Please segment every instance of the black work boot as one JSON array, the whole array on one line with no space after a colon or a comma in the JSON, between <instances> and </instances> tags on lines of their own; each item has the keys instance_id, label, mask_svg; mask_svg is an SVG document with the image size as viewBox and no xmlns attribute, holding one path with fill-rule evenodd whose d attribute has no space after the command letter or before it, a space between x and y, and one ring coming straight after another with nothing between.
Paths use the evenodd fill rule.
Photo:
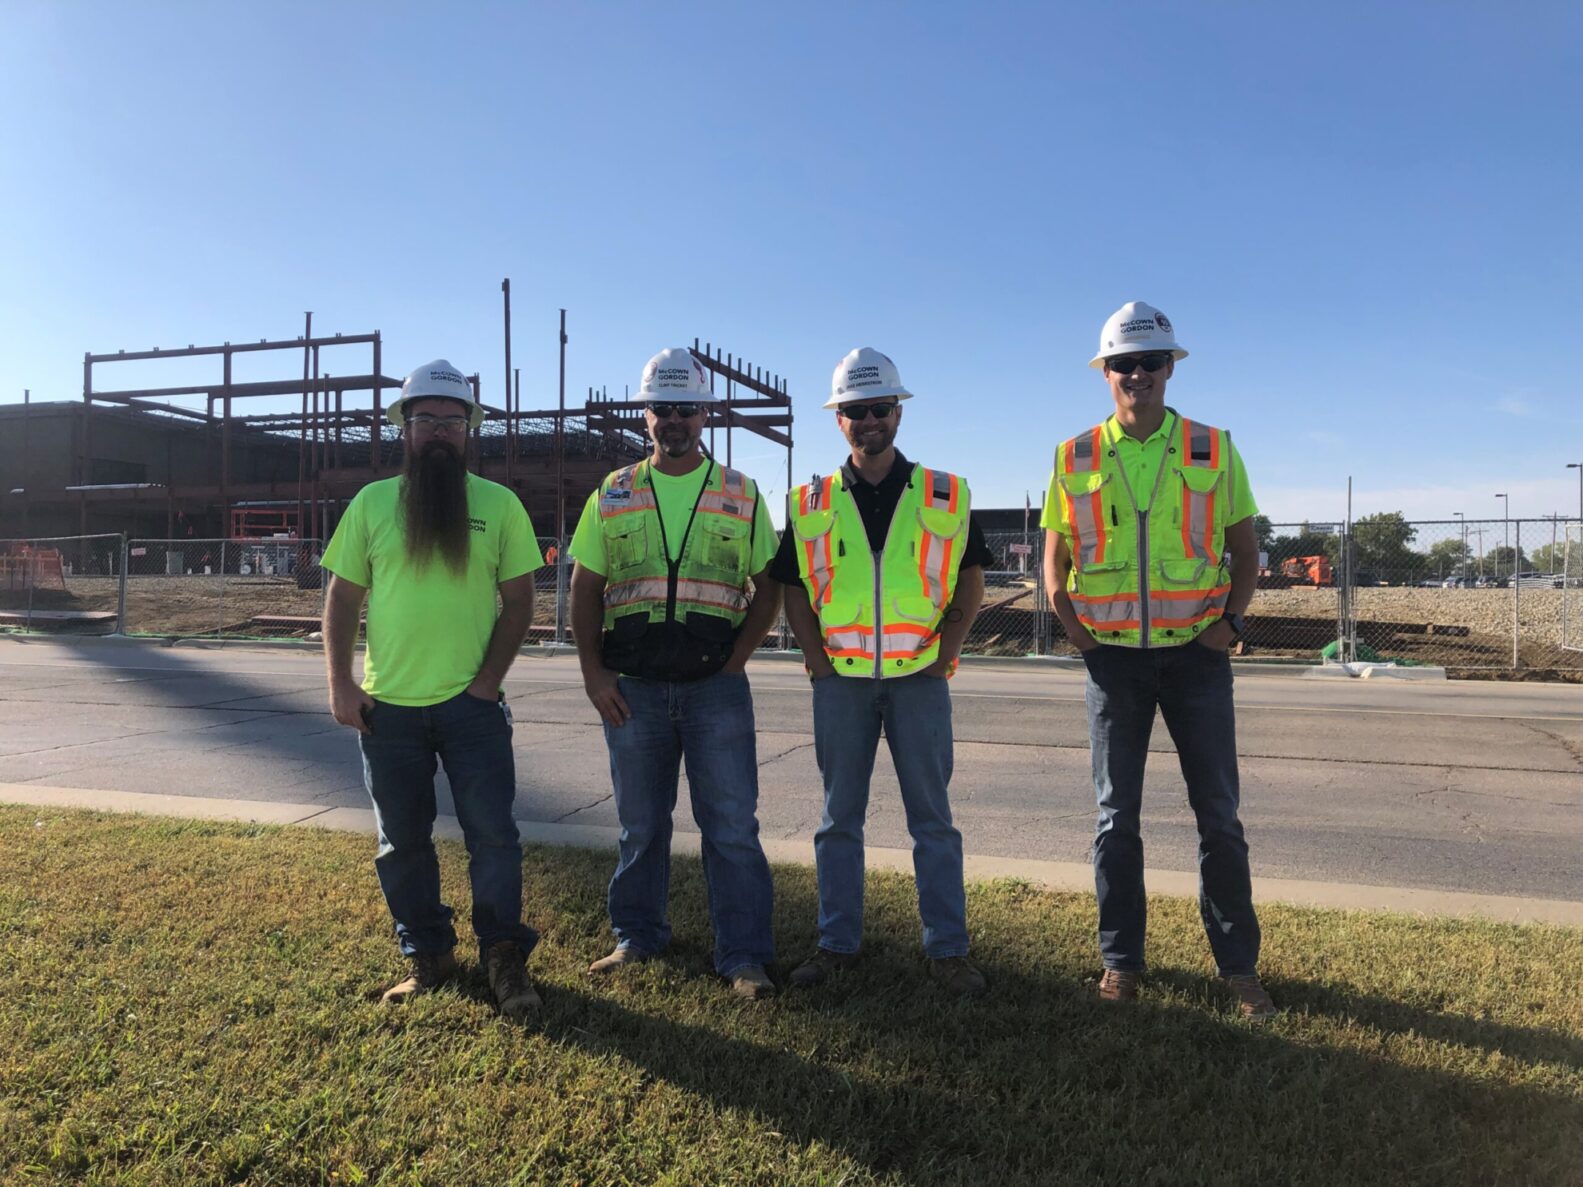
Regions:
<instances>
[{"instance_id":1,"label":"black work boot","mask_svg":"<svg viewBox=\"0 0 1583 1187\"><path fill-rule=\"evenodd\" d=\"M510 1021L524 1022L542 1007L542 1001L527 979L525 968L525 954L516 943L508 940L496 943L487 951L486 960L488 982L500 1013Z\"/></svg>"}]
</instances>

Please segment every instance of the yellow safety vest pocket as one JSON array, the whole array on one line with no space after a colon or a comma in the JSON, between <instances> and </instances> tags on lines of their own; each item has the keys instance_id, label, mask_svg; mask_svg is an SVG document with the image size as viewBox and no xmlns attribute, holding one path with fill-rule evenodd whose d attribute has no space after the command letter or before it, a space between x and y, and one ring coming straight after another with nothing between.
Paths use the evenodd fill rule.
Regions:
<instances>
[{"instance_id":1,"label":"yellow safety vest pocket","mask_svg":"<svg viewBox=\"0 0 1583 1187\"><path fill-rule=\"evenodd\" d=\"M606 519L604 527L607 558L612 575L621 570L641 565L647 556L648 540L644 513L628 513Z\"/></svg>"},{"instance_id":2,"label":"yellow safety vest pocket","mask_svg":"<svg viewBox=\"0 0 1583 1187\"><path fill-rule=\"evenodd\" d=\"M902 595L891 598L891 607L897 617L914 622L932 625L940 613L939 608L927 597L915 595Z\"/></svg>"},{"instance_id":3,"label":"yellow safety vest pocket","mask_svg":"<svg viewBox=\"0 0 1583 1187\"><path fill-rule=\"evenodd\" d=\"M1159 562L1160 575L1164 584L1181 588L1205 588L1218 583L1214 579L1215 573L1209 571L1209 562L1205 559L1194 559L1176 560L1166 559Z\"/></svg>"},{"instance_id":4,"label":"yellow safety vest pocket","mask_svg":"<svg viewBox=\"0 0 1583 1187\"><path fill-rule=\"evenodd\" d=\"M751 525L741 521L722 516L700 517L702 552L701 562L705 565L745 575L747 565L747 543Z\"/></svg>"},{"instance_id":5,"label":"yellow safety vest pocket","mask_svg":"<svg viewBox=\"0 0 1583 1187\"><path fill-rule=\"evenodd\" d=\"M1179 467L1178 471L1188 490L1194 494L1206 495L1214 492L1221 483L1225 475L1225 471L1198 467Z\"/></svg>"},{"instance_id":6,"label":"yellow safety vest pocket","mask_svg":"<svg viewBox=\"0 0 1583 1187\"><path fill-rule=\"evenodd\" d=\"M830 601L818 607L818 613L821 625L827 628L846 626L858 621L862 613L861 605L857 598L844 597L838 594L832 597Z\"/></svg>"},{"instance_id":7,"label":"yellow safety vest pocket","mask_svg":"<svg viewBox=\"0 0 1583 1187\"><path fill-rule=\"evenodd\" d=\"M1090 495L1101 489L1110 479L1110 474L1102 471L1089 471L1087 472L1061 473L1057 477L1060 487L1068 496L1074 499Z\"/></svg>"},{"instance_id":8,"label":"yellow safety vest pocket","mask_svg":"<svg viewBox=\"0 0 1583 1187\"><path fill-rule=\"evenodd\" d=\"M834 522L835 512L830 509L824 509L801 515L796 515L791 518L798 538L807 541L815 540L829 533Z\"/></svg>"},{"instance_id":9,"label":"yellow safety vest pocket","mask_svg":"<svg viewBox=\"0 0 1583 1187\"><path fill-rule=\"evenodd\" d=\"M1131 588L1132 563L1127 560L1111 560L1099 563L1093 563L1078 569L1074 569L1076 590L1089 597L1107 597Z\"/></svg>"},{"instance_id":10,"label":"yellow safety vest pocket","mask_svg":"<svg viewBox=\"0 0 1583 1187\"><path fill-rule=\"evenodd\" d=\"M925 532L945 540L951 540L960 535L966 525L966 517L960 514L927 506L920 506L918 510L918 519Z\"/></svg>"}]
</instances>

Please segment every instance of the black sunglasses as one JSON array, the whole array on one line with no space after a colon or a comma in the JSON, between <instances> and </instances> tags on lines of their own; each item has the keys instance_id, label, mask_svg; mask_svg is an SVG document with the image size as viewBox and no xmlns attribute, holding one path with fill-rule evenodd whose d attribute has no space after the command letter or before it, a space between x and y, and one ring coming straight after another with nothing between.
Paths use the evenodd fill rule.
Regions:
<instances>
[{"instance_id":1,"label":"black sunglasses","mask_svg":"<svg viewBox=\"0 0 1583 1187\"><path fill-rule=\"evenodd\" d=\"M1116 356L1105 361L1106 370L1119 375L1130 375L1138 366L1146 372L1152 374L1164 369L1171 360L1171 355L1167 353L1150 353L1146 354Z\"/></svg>"},{"instance_id":2,"label":"black sunglasses","mask_svg":"<svg viewBox=\"0 0 1583 1187\"><path fill-rule=\"evenodd\" d=\"M690 418L697 415L700 410L700 404L694 403L651 402L648 406L658 421L668 419L674 414L684 419Z\"/></svg>"},{"instance_id":3,"label":"black sunglasses","mask_svg":"<svg viewBox=\"0 0 1583 1187\"><path fill-rule=\"evenodd\" d=\"M860 421L866 419L871 415L877 419L887 419L897 406L895 402L872 404L862 404L843 406L838 409L840 415L850 420Z\"/></svg>"}]
</instances>

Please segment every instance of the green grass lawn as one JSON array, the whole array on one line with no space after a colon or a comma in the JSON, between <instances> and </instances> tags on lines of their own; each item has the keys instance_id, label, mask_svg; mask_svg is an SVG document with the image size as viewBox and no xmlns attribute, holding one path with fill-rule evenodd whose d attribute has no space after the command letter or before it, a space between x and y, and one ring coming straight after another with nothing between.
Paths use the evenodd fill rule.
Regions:
<instances>
[{"instance_id":1,"label":"green grass lawn","mask_svg":"<svg viewBox=\"0 0 1583 1187\"><path fill-rule=\"evenodd\" d=\"M1583 932L1269 906L1264 911L1266 980L1286 1013L1264 1027L1243 1023L1213 977L1193 904L1164 898L1151 904L1152 973L1135 1008L1096 1003L1092 900L1005 882L972 888L969 919L992 992L977 1003L946 999L925 976L910 879L872 877L865 961L827 989L755 1004L736 1001L713 974L699 865L678 861L671 902L678 940L669 957L595 984L583 970L610 945L602 894L614 854L532 849L525 860L528 917L545 935L529 966L547 999L541 1025L519 1029L492 1014L470 950L465 983L395 1010L370 998L399 968L365 836L0 807L0 1183L255 1184L759 1183L1504 1184L1583 1183ZM813 944L813 872L777 869L777 937L788 966ZM442 848L448 898L467 916L463 851Z\"/></svg>"}]
</instances>

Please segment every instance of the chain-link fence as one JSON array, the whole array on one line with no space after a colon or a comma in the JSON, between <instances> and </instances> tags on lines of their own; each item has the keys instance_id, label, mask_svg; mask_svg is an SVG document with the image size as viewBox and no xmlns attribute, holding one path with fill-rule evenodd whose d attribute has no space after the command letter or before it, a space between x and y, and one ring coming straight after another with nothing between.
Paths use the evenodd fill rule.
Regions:
<instances>
[{"instance_id":1,"label":"chain-link fence","mask_svg":"<svg viewBox=\"0 0 1583 1187\"><path fill-rule=\"evenodd\" d=\"M117 534L0 540L0 629L108 634L119 630L123 536Z\"/></svg>"},{"instance_id":2,"label":"chain-link fence","mask_svg":"<svg viewBox=\"0 0 1583 1187\"><path fill-rule=\"evenodd\" d=\"M318 629L322 607L322 540L283 538L255 540L191 539L134 539L127 541L126 634L174 637L262 638L302 637Z\"/></svg>"},{"instance_id":3,"label":"chain-link fence","mask_svg":"<svg viewBox=\"0 0 1583 1187\"><path fill-rule=\"evenodd\" d=\"M1239 658L1252 661L1317 663L1322 657L1391 660L1466 670L1583 670L1583 524L1561 520L1408 521L1382 514L1352 524L1259 522L1262 563ZM307 637L318 630L323 598L320 540L158 540L95 536L0 541L0 630L96 631L159 636L252 638ZM1074 653L1047 601L1042 576L1042 531L986 532L992 560L985 568L986 597L966 643L967 654L1010 656ZM569 599L571 564L563 541L539 538L546 565L537 573L532 642L570 642ZM768 645L795 645L782 621Z\"/></svg>"}]
</instances>

